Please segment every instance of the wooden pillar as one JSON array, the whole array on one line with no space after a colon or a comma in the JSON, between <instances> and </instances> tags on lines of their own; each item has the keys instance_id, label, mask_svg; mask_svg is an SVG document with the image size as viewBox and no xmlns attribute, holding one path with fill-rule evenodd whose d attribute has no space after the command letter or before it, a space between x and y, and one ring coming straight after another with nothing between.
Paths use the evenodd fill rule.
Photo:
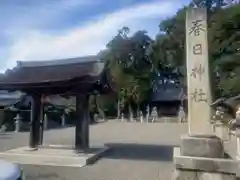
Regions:
<instances>
[{"instance_id":1,"label":"wooden pillar","mask_svg":"<svg viewBox=\"0 0 240 180\"><path fill-rule=\"evenodd\" d=\"M79 93L76 97L76 109L77 117L75 131L75 148L78 149L85 149L89 148L89 109L88 104L89 96L87 95L79 95Z\"/></svg>"},{"instance_id":2,"label":"wooden pillar","mask_svg":"<svg viewBox=\"0 0 240 180\"><path fill-rule=\"evenodd\" d=\"M37 148L39 143L39 139L40 125L40 109L41 105L40 96L38 95L33 95L32 98L31 109L31 113L30 130L30 140L29 144L30 148Z\"/></svg>"},{"instance_id":3,"label":"wooden pillar","mask_svg":"<svg viewBox=\"0 0 240 180\"><path fill-rule=\"evenodd\" d=\"M42 145L43 144L43 140L44 128L44 108L42 100L41 99L40 110L40 122L39 137L39 145Z\"/></svg>"},{"instance_id":4,"label":"wooden pillar","mask_svg":"<svg viewBox=\"0 0 240 180\"><path fill-rule=\"evenodd\" d=\"M4 109L0 109L0 129L3 124L4 122L4 116L5 110Z\"/></svg>"}]
</instances>

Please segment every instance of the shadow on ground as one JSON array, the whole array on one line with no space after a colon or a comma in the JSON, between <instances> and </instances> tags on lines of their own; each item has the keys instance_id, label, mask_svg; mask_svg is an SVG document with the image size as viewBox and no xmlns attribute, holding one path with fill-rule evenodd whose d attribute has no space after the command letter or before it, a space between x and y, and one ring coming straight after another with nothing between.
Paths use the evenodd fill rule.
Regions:
<instances>
[{"instance_id":1,"label":"shadow on ground","mask_svg":"<svg viewBox=\"0 0 240 180\"><path fill-rule=\"evenodd\" d=\"M120 159L137 160L156 161L172 161L173 159L173 150L174 146L164 145L152 145L142 144L122 143L112 143L108 144L105 144L111 148L112 149L108 151L104 157L104 158L115 159Z\"/></svg>"}]
</instances>

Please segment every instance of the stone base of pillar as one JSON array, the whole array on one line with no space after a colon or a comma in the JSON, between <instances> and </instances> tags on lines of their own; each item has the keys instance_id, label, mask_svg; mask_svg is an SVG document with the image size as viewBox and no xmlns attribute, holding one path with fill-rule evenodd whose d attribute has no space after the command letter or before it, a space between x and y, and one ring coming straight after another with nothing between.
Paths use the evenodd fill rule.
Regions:
<instances>
[{"instance_id":1,"label":"stone base of pillar","mask_svg":"<svg viewBox=\"0 0 240 180\"><path fill-rule=\"evenodd\" d=\"M236 175L238 167L237 161L225 157L224 149L222 140L219 137L211 135L185 135L181 137L181 142L180 147L174 148L173 156L175 168L173 176L173 180L187 180L185 179L192 180L236 180Z\"/></svg>"}]
</instances>

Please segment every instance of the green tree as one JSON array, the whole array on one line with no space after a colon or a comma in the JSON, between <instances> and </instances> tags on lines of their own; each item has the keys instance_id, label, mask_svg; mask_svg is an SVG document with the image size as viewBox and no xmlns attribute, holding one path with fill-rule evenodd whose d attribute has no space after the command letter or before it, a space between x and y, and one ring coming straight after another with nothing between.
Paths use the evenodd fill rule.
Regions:
<instances>
[{"instance_id":1,"label":"green tree","mask_svg":"<svg viewBox=\"0 0 240 180\"><path fill-rule=\"evenodd\" d=\"M240 93L240 65L239 61L240 49L240 36L239 32L240 22L240 6L239 1L223 0L192 0L189 5L182 8L172 17L166 19L159 24L159 33L154 41L149 37L146 31L137 31L130 36L130 28L124 27L118 31L117 35L107 44L105 51L100 53L105 63L105 67L108 68L117 86L118 110L120 106L131 109L131 106L135 105L139 106L143 102L149 99L152 86L152 77L155 72L164 71L167 69L181 71L181 74L186 74L185 39L185 24L186 12L189 7L206 7L208 11L208 36L210 69L212 77L212 83L217 86L214 90L217 97L222 96L232 96Z\"/></svg>"},{"instance_id":2,"label":"green tree","mask_svg":"<svg viewBox=\"0 0 240 180\"><path fill-rule=\"evenodd\" d=\"M152 64L149 55L149 49L152 43L152 39L148 36L146 31L138 31L131 36L129 36L129 28L125 27L118 31L118 33L107 45L107 49L108 53L105 54L105 65L110 71L113 78L117 85L117 91L118 96L119 106L126 107L127 105L130 113L131 113L133 104L138 105L148 98L149 92L151 85L150 73L152 68Z\"/></svg>"},{"instance_id":3,"label":"green tree","mask_svg":"<svg viewBox=\"0 0 240 180\"><path fill-rule=\"evenodd\" d=\"M161 22L160 25L160 34L154 43L153 60L155 67L163 67L167 64L176 67L185 67L185 17L187 8L192 6L199 7L207 7L209 11L208 26L209 54L210 66L212 74L212 83L216 84L217 88L214 89L217 96L227 96L231 95L230 89L224 86L229 83L223 81L229 81L231 76L231 84L239 84L239 76L237 68L239 67L239 58L240 36L238 28L240 27L240 5L231 1L217 0L205 1L207 0L195 0L190 3L190 5L179 10L176 15ZM236 90L236 85L233 86ZM224 91L224 94L220 93Z\"/></svg>"}]
</instances>

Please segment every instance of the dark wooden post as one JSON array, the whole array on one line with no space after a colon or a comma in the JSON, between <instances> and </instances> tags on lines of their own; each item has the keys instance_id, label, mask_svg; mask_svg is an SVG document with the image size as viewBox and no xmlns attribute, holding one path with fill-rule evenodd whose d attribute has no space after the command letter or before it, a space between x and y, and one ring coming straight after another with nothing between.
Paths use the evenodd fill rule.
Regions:
<instances>
[{"instance_id":1,"label":"dark wooden post","mask_svg":"<svg viewBox=\"0 0 240 180\"><path fill-rule=\"evenodd\" d=\"M89 96L87 95L79 95L79 93L76 97L76 110L77 116L75 134L75 148L78 149L84 149L82 150L89 148L89 111L88 102Z\"/></svg>"},{"instance_id":2,"label":"dark wooden post","mask_svg":"<svg viewBox=\"0 0 240 180\"><path fill-rule=\"evenodd\" d=\"M30 148L37 148L39 143L39 139L40 125L40 113L41 101L40 96L35 94L36 95L32 95L31 109L31 113L30 130L30 140L29 144Z\"/></svg>"},{"instance_id":3,"label":"dark wooden post","mask_svg":"<svg viewBox=\"0 0 240 180\"><path fill-rule=\"evenodd\" d=\"M43 100L41 97L40 112L40 123L39 138L39 145L42 145L43 144L43 140L44 128L44 109Z\"/></svg>"}]
</instances>

